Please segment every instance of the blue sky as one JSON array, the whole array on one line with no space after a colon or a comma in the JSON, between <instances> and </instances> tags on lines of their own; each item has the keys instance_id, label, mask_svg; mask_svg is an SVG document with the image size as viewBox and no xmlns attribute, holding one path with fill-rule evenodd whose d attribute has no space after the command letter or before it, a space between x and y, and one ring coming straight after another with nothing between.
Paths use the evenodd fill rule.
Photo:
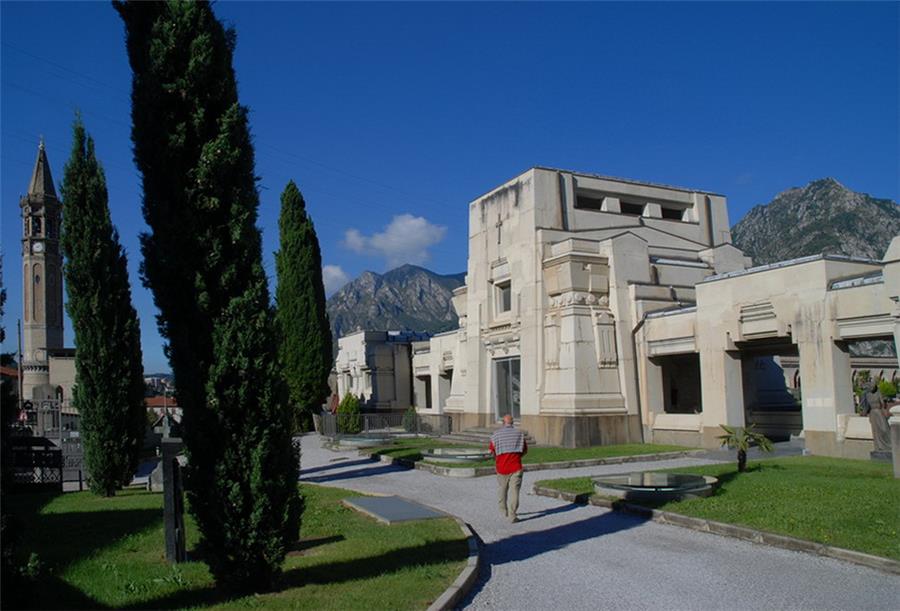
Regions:
<instances>
[{"instance_id":1,"label":"blue sky","mask_svg":"<svg viewBox=\"0 0 900 611\"><path fill-rule=\"evenodd\" d=\"M403 262L418 263L444 274L466 269L467 201L529 167L545 165L708 189L728 195L732 223L782 190L831 175L852 189L898 200L898 7L897 3L493 4L328 4L220 2L214 11L237 29L236 67L242 103L249 106L256 145L266 266L273 273L272 253L277 249L278 196L289 178L298 182L315 222L332 286L367 269L381 272ZM128 253L135 304L141 317L145 371L167 370L150 293L138 280L138 233L143 230L138 177L130 156L130 80L121 22L108 3L4 3L0 4L0 99L3 281L8 290L3 351L15 350L15 323L21 311L19 199L26 189L40 134L44 137L57 186L69 151L73 113L79 108L106 170L112 215Z\"/></svg>"}]
</instances>

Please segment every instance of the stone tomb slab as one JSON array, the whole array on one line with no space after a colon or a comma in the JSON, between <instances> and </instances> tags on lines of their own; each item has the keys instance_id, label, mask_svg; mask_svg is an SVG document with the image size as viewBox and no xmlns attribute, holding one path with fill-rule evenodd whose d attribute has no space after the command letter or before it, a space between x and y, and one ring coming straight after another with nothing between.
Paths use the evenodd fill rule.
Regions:
<instances>
[{"instance_id":1,"label":"stone tomb slab","mask_svg":"<svg viewBox=\"0 0 900 611\"><path fill-rule=\"evenodd\" d=\"M382 497L353 497L347 498L342 501L345 506L365 514L383 523L390 524L407 521L442 518L450 517L446 514L415 502L396 496L384 496Z\"/></svg>"}]
</instances>

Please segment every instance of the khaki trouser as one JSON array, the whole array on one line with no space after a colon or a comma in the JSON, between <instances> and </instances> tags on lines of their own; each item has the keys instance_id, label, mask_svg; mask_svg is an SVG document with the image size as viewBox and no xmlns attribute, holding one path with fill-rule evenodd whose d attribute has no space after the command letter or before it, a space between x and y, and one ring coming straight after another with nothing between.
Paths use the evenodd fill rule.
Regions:
<instances>
[{"instance_id":1,"label":"khaki trouser","mask_svg":"<svg viewBox=\"0 0 900 611\"><path fill-rule=\"evenodd\" d=\"M519 492L522 484L523 470L518 471L510 474L498 474L498 501L500 514L511 519L516 517L519 503Z\"/></svg>"}]
</instances>

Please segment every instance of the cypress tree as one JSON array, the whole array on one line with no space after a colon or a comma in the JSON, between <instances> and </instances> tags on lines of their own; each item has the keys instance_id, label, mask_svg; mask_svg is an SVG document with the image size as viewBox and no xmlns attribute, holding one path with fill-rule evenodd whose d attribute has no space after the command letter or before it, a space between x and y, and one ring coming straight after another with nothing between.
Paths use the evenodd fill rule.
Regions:
<instances>
[{"instance_id":1,"label":"cypress tree","mask_svg":"<svg viewBox=\"0 0 900 611\"><path fill-rule=\"evenodd\" d=\"M279 222L280 238L280 249L275 255L278 281L276 294L277 314L282 334L281 353L286 379L295 413L295 421L298 426L309 421L311 413L324 402L329 393L328 378L332 363L332 337L327 315L319 244L312 220L307 213L302 195L294 182L290 181L282 192Z\"/></svg>"},{"instance_id":2,"label":"cypress tree","mask_svg":"<svg viewBox=\"0 0 900 611\"><path fill-rule=\"evenodd\" d=\"M183 427L188 463L184 478L190 507L200 531L200 551L220 587L241 592L270 588L279 571L288 544L297 538L302 507L297 488L297 458L291 445L291 417L277 351L277 329L262 262L261 237L256 225L258 198L247 109L239 104L232 59L236 35L217 21L209 3L173 2L115 2L115 6L125 23L128 54L133 73L132 108L134 159L142 176L144 217L151 231L142 235L143 279L152 290L159 311L158 322L176 380L176 397L183 410Z\"/></svg>"},{"instance_id":3,"label":"cypress tree","mask_svg":"<svg viewBox=\"0 0 900 611\"><path fill-rule=\"evenodd\" d=\"M66 167L61 191L65 208L62 226L61 246L66 260L64 269L68 299L67 306L75 335L76 353L76 382L73 391L73 402L80 415L82 441L91 490L98 495L113 496L118 488L130 482L138 463L146 424L140 331L137 315L132 305L126 257L110 218L104 172L96 159L93 140L85 132L83 124L77 119L74 126L72 151Z\"/></svg>"}]
</instances>

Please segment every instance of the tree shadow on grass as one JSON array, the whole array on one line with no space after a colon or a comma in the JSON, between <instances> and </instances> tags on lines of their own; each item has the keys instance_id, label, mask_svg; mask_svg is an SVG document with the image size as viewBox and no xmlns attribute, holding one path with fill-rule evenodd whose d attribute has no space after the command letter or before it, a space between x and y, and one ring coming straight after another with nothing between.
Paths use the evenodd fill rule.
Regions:
<instances>
[{"instance_id":1,"label":"tree shadow on grass","mask_svg":"<svg viewBox=\"0 0 900 611\"><path fill-rule=\"evenodd\" d=\"M28 534L26 548L38 554L43 562L57 570L62 569L76 561L89 557L96 552L116 543L127 536L139 533L149 528L160 526L163 518L161 509L131 509L106 511L72 512L40 515L29 521L26 527Z\"/></svg>"},{"instance_id":2,"label":"tree shadow on grass","mask_svg":"<svg viewBox=\"0 0 900 611\"><path fill-rule=\"evenodd\" d=\"M29 591L22 596L16 596L16 607L50 609L65 609L103 608L102 604L59 577L69 565L88 557L126 537L160 525L162 521L162 509L135 509L48 513L41 514L41 510L60 494L54 493L4 495L4 511L13 512L23 535L17 549L17 555L23 563L31 553L37 554L43 568L35 580L22 582Z\"/></svg>"},{"instance_id":3,"label":"tree shadow on grass","mask_svg":"<svg viewBox=\"0 0 900 611\"><path fill-rule=\"evenodd\" d=\"M718 486L715 492L715 495L728 493L724 486L742 476L765 471L785 470L783 466L775 464L756 463L748 465L746 469L743 473L736 469L717 475L718 482Z\"/></svg>"},{"instance_id":4,"label":"tree shadow on grass","mask_svg":"<svg viewBox=\"0 0 900 611\"><path fill-rule=\"evenodd\" d=\"M288 556L297 555L303 555L303 553L311 549L319 546L342 541L346 538L342 535L334 535L332 536L320 537L312 539L301 539L293 544L288 551Z\"/></svg>"},{"instance_id":5,"label":"tree shadow on grass","mask_svg":"<svg viewBox=\"0 0 900 611\"><path fill-rule=\"evenodd\" d=\"M416 566L432 565L465 560L468 554L468 547L465 540L435 542L393 550L380 555L290 569L283 574L274 593L311 585L332 585L378 577L394 573ZM211 585L206 587L180 591L164 596L134 603L124 609L165 609L191 607L206 607L235 600L243 596L226 594Z\"/></svg>"},{"instance_id":6,"label":"tree shadow on grass","mask_svg":"<svg viewBox=\"0 0 900 611\"><path fill-rule=\"evenodd\" d=\"M76 587L66 582L62 579L54 575L40 577L37 582L32 584L31 591L28 596L27 603L23 608L32 609L107 609L110 608L91 597Z\"/></svg>"}]
</instances>

